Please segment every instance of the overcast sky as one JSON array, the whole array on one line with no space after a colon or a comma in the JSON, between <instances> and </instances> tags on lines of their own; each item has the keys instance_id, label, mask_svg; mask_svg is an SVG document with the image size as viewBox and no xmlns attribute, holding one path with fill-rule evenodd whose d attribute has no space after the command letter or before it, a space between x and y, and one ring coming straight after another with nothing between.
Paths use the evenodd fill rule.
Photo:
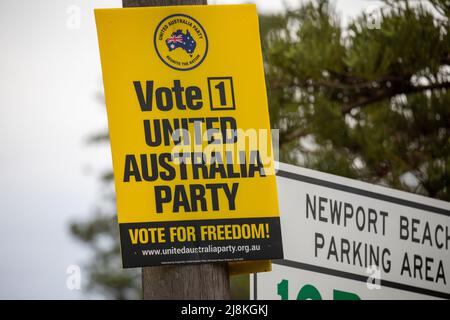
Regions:
<instances>
[{"instance_id":1,"label":"overcast sky","mask_svg":"<svg viewBox=\"0 0 450 320\"><path fill-rule=\"evenodd\" d=\"M94 147L85 145L87 136L107 127L106 113L96 97L102 92L101 71L93 12L94 8L121 7L121 1L63 0L16 0L12 1L0 0L0 147L0 210L2 220L0 224L0 298L41 298L74 299L87 296L81 291L69 290L66 286L67 275L66 270L69 265L81 265L87 258L87 251L69 235L68 228L69 221L89 216L93 212L101 187L97 176L104 170L111 167L110 147ZM335 2L344 22L356 15L362 10L379 5L380 1L340 0ZM244 1L211 0L211 4L221 4L251 2L256 4L261 12L283 11L283 2L274 0ZM73 28L73 21L68 18L78 10L80 15L79 28ZM298 2L287 0L286 5L293 6Z\"/></svg>"}]
</instances>

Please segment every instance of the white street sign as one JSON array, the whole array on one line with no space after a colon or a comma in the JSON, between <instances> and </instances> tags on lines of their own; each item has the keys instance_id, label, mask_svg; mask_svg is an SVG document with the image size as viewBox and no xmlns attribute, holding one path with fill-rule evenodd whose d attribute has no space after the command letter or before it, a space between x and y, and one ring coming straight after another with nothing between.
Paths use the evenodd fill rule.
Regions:
<instances>
[{"instance_id":1,"label":"white street sign","mask_svg":"<svg viewBox=\"0 0 450 320\"><path fill-rule=\"evenodd\" d=\"M253 274L251 281L252 298L257 299L418 299L440 298L450 299L450 203L298 167L280 163L277 175L277 184L281 218L284 249L284 260L274 260L273 272Z\"/></svg>"}]
</instances>

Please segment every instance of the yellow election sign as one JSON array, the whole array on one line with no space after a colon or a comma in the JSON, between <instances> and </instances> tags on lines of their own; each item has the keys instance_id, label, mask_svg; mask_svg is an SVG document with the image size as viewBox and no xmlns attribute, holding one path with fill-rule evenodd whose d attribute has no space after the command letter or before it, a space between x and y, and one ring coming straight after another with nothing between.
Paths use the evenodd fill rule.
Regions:
<instances>
[{"instance_id":1,"label":"yellow election sign","mask_svg":"<svg viewBox=\"0 0 450 320\"><path fill-rule=\"evenodd\" d=\"M254 5L219 5L113 9L95 10L111 143L123 263L124 267L134 267L181 263L278 259L283 258L276 185L265 84L256 9ZM266 262L259 265L270 269Z\"/></svg>"}]
</instances>

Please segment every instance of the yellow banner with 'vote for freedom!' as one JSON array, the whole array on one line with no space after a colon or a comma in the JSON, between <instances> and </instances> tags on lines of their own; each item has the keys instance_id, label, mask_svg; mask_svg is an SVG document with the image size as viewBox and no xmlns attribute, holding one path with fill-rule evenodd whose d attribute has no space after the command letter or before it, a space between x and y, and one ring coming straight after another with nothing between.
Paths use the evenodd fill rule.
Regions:
<instances>
[{"instance_id":1,"label":"yellow banner with 'vote for freedom!'","mask_svg":"<svg viewBox=\"0 0 450 320\"><path fill-rule=\"evenodd\" d=\"M114 9L95 10L106 100L117 200L117 206L124 267L132 267L194 262L258 260L282 258L282 247L272 144L256 9L254 5L240 5L222 6L217 5Z\"/></svg>"}]
</instances>

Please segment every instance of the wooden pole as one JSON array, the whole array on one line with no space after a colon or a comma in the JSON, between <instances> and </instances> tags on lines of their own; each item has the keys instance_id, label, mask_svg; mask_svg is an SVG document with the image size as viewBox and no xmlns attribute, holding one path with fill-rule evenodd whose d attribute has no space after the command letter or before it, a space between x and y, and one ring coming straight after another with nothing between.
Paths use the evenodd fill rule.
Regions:
<instances>
[{"instance_id":1,"label":"wooden pole","mask_svg":"<svg viewBox=\"0 0 450 320\"><path fill-rule=\"evenodd\" d=\"M188 299L202 300L211 299L230 299L230 287L228 270L226 263L209 263L205 264L183 265L148 267L142 268L142 276L143 298L146 300L155 299L168 300L173 299L177 300ZM122 0L123 7L163 6L182 5L206 5L208 0Z\"/></svg>"}]
</instances>

